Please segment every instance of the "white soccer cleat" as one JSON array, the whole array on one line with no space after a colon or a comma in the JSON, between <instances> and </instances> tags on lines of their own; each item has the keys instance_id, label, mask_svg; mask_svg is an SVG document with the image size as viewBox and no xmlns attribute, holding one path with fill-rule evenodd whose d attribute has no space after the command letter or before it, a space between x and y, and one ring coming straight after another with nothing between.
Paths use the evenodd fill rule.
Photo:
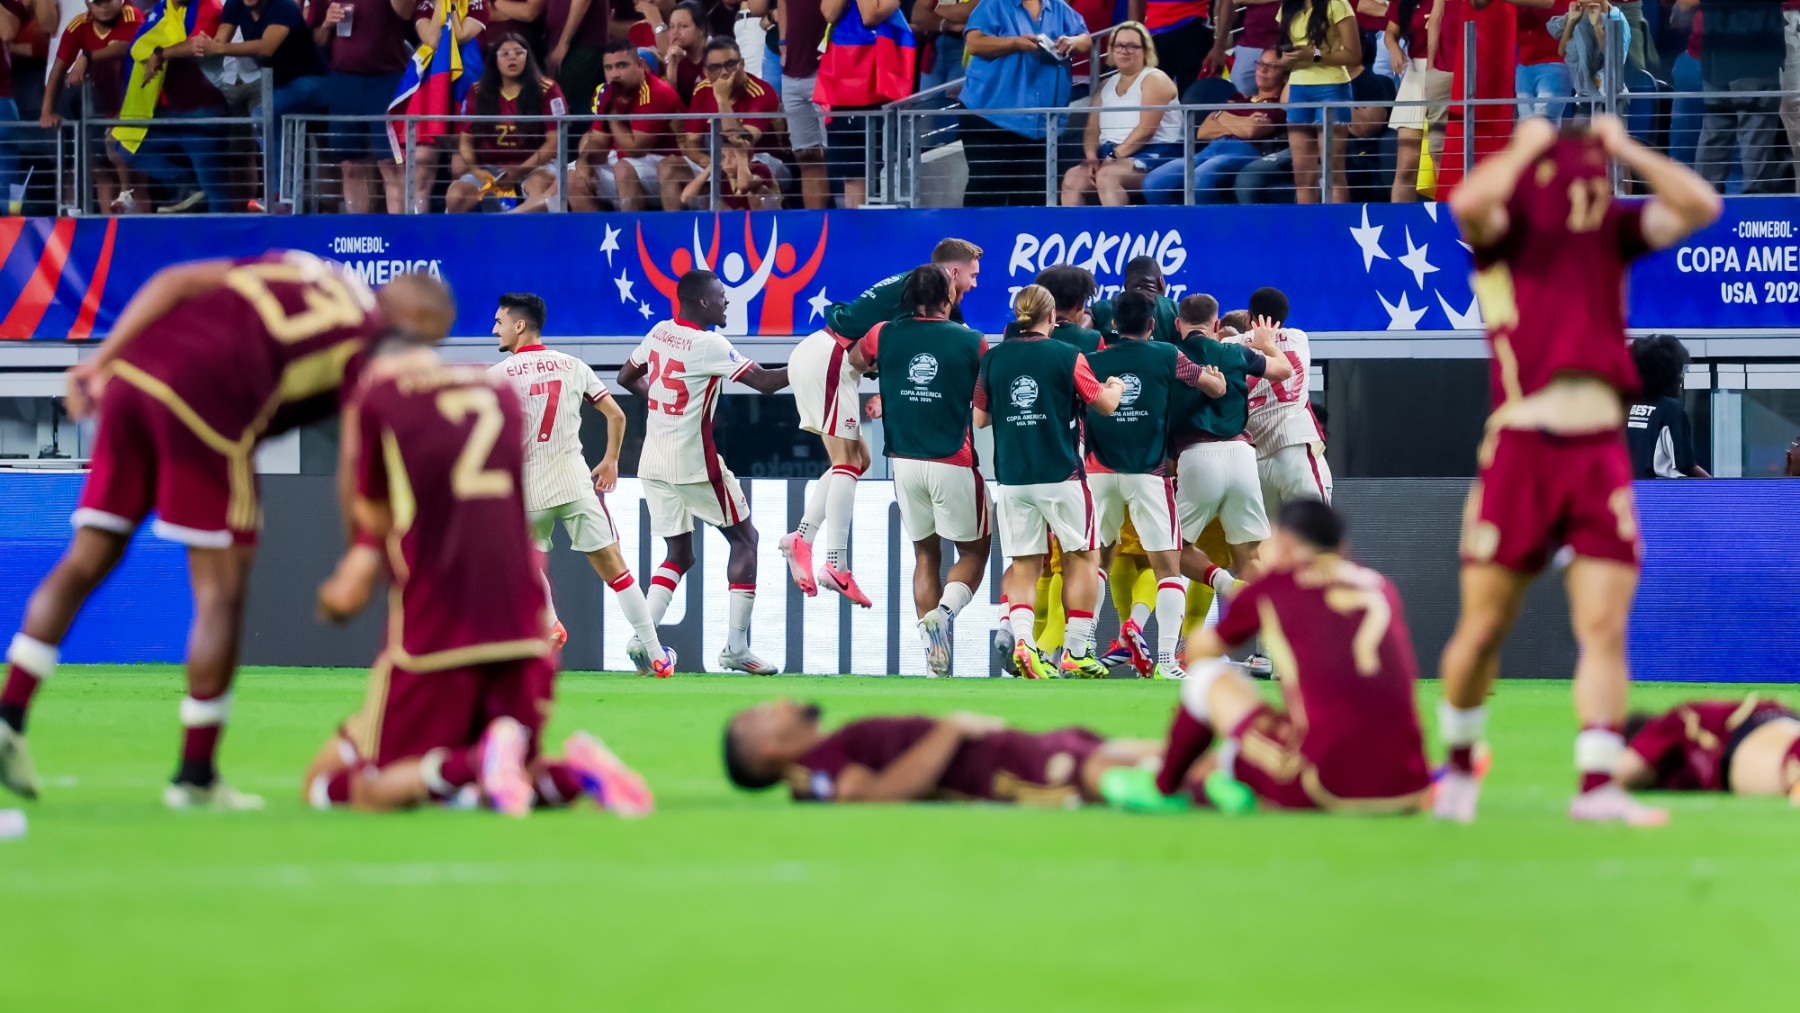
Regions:
<instances>
[{"instance_id":1,"label":"white soccer cleat","mask_svg":"<svg viewBox=\"0 0 1800 1013\"><path fill-rule=\"evenodd\" d=\"M647 676L652 674L652 664L649 651L638 637L634 636L626 643L626 651L628 658L634 666L638 675Z\"/></svg>"},{"instance_id":2,"label":"white soccer cleat","mask_svg":"<svg viewBox=\"0 0 1800 1013\"><path fill-rule=\"evenodd\" d=\"M1577 795L1571 802L1569 813L1571 819L1578 822L1617 823L1635 827L1665 826L1669 820L1668 810L1646 805L1635 800L1622 788L1615 784L1608 784Z\"/></svg>"},{"instance_id":3,"label":"white soccer cleat","mask_svg":"<svg viewBox=\"0 0 1800 1013\"><path fill-rule=\"evenodd\" d=\"M933 677L948 675L951 669L950 620L940 608L932 608L919 621L919 629L925 640L928 676Z\"/></svg>"},{"instance_id":4,"label":"white soccer cleat","mask_svg":"<svg viewBox=\"0 0 1800 1013\"><path fill-rule=\"evenodd\" d=\"M25 799L34 800L38 797L41 785L23 733L14 730L4 722L0 722L0 784Z\"/></svg>"},{"instance_id":5,"label":"white soccer cleat","mask_svg":"<svg viewBox=\"0 0 1800 1013\"><path fill-rule=\"evenodd\" d=\"M1255 679L1262 680L1271 680L1274 676L1272 663L1269 658L1257 652L1249 656L1242 664L1248 675Z\"/></svg>"},{"instance_id":6,"label":"white soccer cleat","mask_svg":"<svg viewBox=\"0 0 1800 1013\"><path fill-rule=\"evenodd\" d=\"M779 669L765 661L747 649L735 652L727 648L718 657L717 662L721 669L728 671L737 671L755 675L772 675L779 674Z\"/></svg>"},{"instance_id":7,"label":"white soccer cleat","mask_svg":"<svg viewBox=\"0 0 1800 1013\"><path fill-rule=\"evenodd\" d=\"M1434 819L1469 824L1475 821L1481 781L1473 775L1447 771L1433 786L1432 814Z\"/></svg>"},{"instance_id":8,"label":"white soccer cleat","mask_svg":"<svg viewBox=\"0 0 1800 1013\"><path fill-rule=\"evenodd\" d=\"M999 626L992 629L992 647L1003 676L1014 675L1013 655L1016 638L1010 626Z\"/></svg>"},{"instance_id":9,"label":"white soccer cleat","mask_svg":"<svg viewBox=\"0 0 1800 1013\"><path fill-rule=\"evenodd\" d=\"M260 811L266 806L263 797L238 791L221 780L215 780L213 785L205 788L185 782L172 783L164 787L164 802L169 809L180 811L207 809L219 811Z\"/></svg>"},{"instance_id":10,"label":"white soccer cleat","mask_svg":"<svg viewBox=\"0 0 1800 1013\"><path fill-rule=\"evenodd\" d=\"M478 778L481 789L493 808L507 816L522 817L529 815L533 799L533 789L524 767L529 745L529 736L520 722L510 717L500 717L491 722L484 733L481 745L481 765Z\"/></svg>"}]
</instances>

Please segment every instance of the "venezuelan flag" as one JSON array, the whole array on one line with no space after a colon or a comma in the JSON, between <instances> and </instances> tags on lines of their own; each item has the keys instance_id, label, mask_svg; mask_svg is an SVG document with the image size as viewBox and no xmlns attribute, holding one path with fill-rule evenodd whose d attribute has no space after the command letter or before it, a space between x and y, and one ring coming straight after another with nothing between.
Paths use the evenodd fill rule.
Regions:
<instances>
[{"instance_id":1,"label":"venezuelan flag","mask_svg":"<svg viewBox=\"0 0 1800 1013\"><path fill-rule=\"evenodd\" d=\"M829 28L827 48L821 60L815 95L816 101L829 108L866 107L896 101L913 93L917 52L914 35L903 13L897 10L880 25L873 28L865 25L852 4L844 19Z\"/></svg>"},{"instance_id":2,"label":"venezuelan flag","mask_svg":"<svg viewBox=\"0 0 1800 1013\"><path fill-rule=\"evenodd\" d=\"M393 116L449 116L460 110L471 86L482 74L483 66L478 37L458 46L455 42L448 14L453 5L461 17L467 17L468 0L439 0L434 15L436 45L423 45L414 53L388 110ZM453 125L445 120L414 123L415 143L423 144L450 131ZM405 122L397 119L388 122L388 134L394 159L403 164L405 160Z\"/></svg>"},{"instance_id":3,"label":"venezuelan flag","mask_svg":"<svg viewBox=\"0 0 1800 1013\"><path fill-rule=\"evenodd\" d=\"M118 118L122 120L148 120L153 118L167 70L166 62L153 78L145 74L145 62L155 50L176 45L186 40L194 30L200 7L198 3L183 4L165 0L151 10L141 25L129 50L132 66ZM136 154L147 133L147 127L119 126L111 130L112 137L127 151Z\"/></svg>"}]
</instances>

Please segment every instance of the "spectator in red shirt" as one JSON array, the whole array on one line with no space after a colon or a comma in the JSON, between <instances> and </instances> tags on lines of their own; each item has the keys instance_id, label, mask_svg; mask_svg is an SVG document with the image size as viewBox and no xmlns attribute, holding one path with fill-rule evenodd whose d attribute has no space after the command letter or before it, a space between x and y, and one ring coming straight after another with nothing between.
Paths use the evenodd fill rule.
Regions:
<instances>
[{"instance_id":1,"label":"spectator in red shirt","mask_svg":"<svg viewBox=\"0 0 1800 1013\"><path fill-rule=\"evenodd\" d=\"M548 55L545 69L556 79L572 109L591 109L594 95L604 81L604 50L609 40L609 5L607 0L546 0L543 17ZM515 0L498 0L498 3L510 5Z\"/></svg>"},{"instance_id":2,"label":"spectator in red shirt","mask_svg":"<svg viewBox=\"0 0 1800 1013\"><path fill-rule=\"evenodd\" d=\"M744 71L742 53L734 40L720 35L708 43L704 52L705 76L688 108L695 117L687 120L681 146L684 158L666 158L657 166L664 210L680 210L707 188L713 114L717 114L722 143L742 148L749 159L761 164L772 180L783 182L787 171L771 153L757 150L768 140L782 103L768 83Z\"/></svg>"},{"instance_id":3,"label":"spectator in red shirt","mask_svg":"<svg viewBox=\"0 0 1800 1013\"><path fill-rule=\"evenodd\" d=\"M21 119L19 107L13 93L11 51L25 24L33 17L21 0L0 0L0 217L20 214L14 206L13 187L22 184L15 137L19 131L12 125Z\"/></svg>"},{"instance_id":4,"label":"spectator in red shirt","mask_svg":"<svg viewBox=\"0 0 1800 1013\"><path fill-rule=\"evenodd\" d=\"M416 144L412 156L414 214L430 212L440 155L440 140ZM460 4L446 0L450 5L444 17L458 46L476 39L486 30L489 16L486 0L467 0L466 16L459 11ZM414 29L421 44L437 45L437 35L434 29L438 0L416 0L414 11Z\"/></svg>"},{"instance_id":5,"label":"spectator in red shirt","mask_svg":"<svg viewBox=\"0 0 1800 1013\"><path fill-rule=\"evenodd\" d=\"M719 198L714 209L733 210L779 210L782 201L780 187L767 164L758 160L749 146L737 141L723 143L721 150L722 177ZM693 193L683 195L689 199L702 197L701 190L708 182L702 176L690 183L687 189Z\"/></svg>"},{"instance_id":6,"label":"spectator in red shirt","mask_svg":"<svg viewBox=\"0 0 1800 1013\"><path fill-rule=\"evenodd\" d=\"M689 0L677 5L669 16L666 30L657 33L657 49L663 63L662 78L672 85L683 103L691 103L697 86L706 75L704 69L704 50L707 38L701 27L704 15L700 5Z\"/></svg>"},{"instance_id":7,"label":"spectator in red shirt","mask_svg":"<svg viewBox=\"0 0 1800 1013\"><path fill-rule=\"evenodd\" d=\"M570 207L576 211L598 211L603 200L623 211L643 211L647 191L658 186L658 165L666 156L677 155L680 121L668 115L687 111L671 85L650 73L636 47L627 39L610 43L605 52L606 86L594 96L593 111L599 117L580 141L577 171L570 174Z\"/></svg>"},{"instance_id":8,"label":"spectator in red shirt","mask_svg":"<svg viewBox=\"0 0 1800 1013\"><path fill-rule=\"evenodd\" d=\"M1549 33L1548 24L1552 17L1569 14L1570 0L1504 0L1515 7L1517 40L1515 80L1515 93L1521 100L1519 117L1543 116L1559 123L1567 107L1566 99L1573 97L1573 84L1568 67L1559 49L1559 39Z\"/></svg>"},{"instance_id":9,"label":"spectator in red shirt","mask_svg":"<svg viewBox=\"0 0 1800 1013\"><path fill-rule=\"evenodd\" d=\"M462 121L458 124L459 154L453 168L459 179L449 187L445 202L448 212L461 213L490 206L520 211L543 211L556 192L556 176L548 167L556 153L556 134L538 117L564 115L568 110L561 88L543 75L523 36L509 35L500 40L484 67L482 78L471 88L462 110L464 116L513 117L502 121Z\"/></svg>"},{"instance_id":10,"label":"spectator in red shirt","mask_svg":"<svg viewBox=\"0 0 1800 1013\"><path fill-rule=\"evenodd\" d=\"M327 52L326 106L330 116L385 116L408 62L414 0L310 0L309 15L315 42ZM341 161L345 210L352 213L374 213L371 190L375 167L379 167L388 214L403 211L402 168L393 161L384 123L379 120L336 125L336 135L325 143L335 148Z\"/></svg>"},{"instance_id":11,"label":"spectator in red shirt","mask_svg":"<svg viewBox=\"0 0 1800 1013\"><path fill-rule=\"evenodd\" d=\"M1213 112L1198 124L1196 139L1204 146L1195 152L1193 204L1230 203L1238 172L1250 163L1277 149L1287 121L1279 105L1288 75L1272 47L1261 53L1255 66L1258 88L1254 98L1233 98L1233 108ZM1153 170L1145 179L1141 189L1148 204L1182 204L1184 176L1182 162L1178 157Z\"/></svg>"},{"instance_id":12,"label":"spectator in red shirt","mask_svg":"<svg viewBox=\"0 0 1800 1013\"><path fill-rule=\"evenodd\" d=\"M56 129L64 122L59 110L65 84L78 87L84 79L93 83L94 112L101 118L116 118L122 102L129 64L125 56L142 20L137 10L122 0L89 0L86 12L73 18L62 33L46 84L39 122L41 128ZM142 187L142 178L131 169L121 150L109 145L110 170L103 168L94 175L98 206L114 214L134 213L148 208L147 200L141 207L135 199L135 191Z\"/></svg>"},{"instance_id":13,"label":"spectator in red shirt","mask_svg":"<svg viewBox=\"0 0 1800 1013\"><path fill-rule=\"evenodd\" d=\"M154 51L144 62L146 79L164 73L160 101L147 134L137 152L129 156L130 164L158 181L177 186L184 193L177 202L159 210L166 211L224 212L230 210L226 152L230 137L223 126L212 124L182 124L182 120L221 118L229 115L224 97L200 69L195 47L197 38L209 38L217 32L221 16L220 0L199 0L191 37L177 44ZM177 160L185 157L187 166Z\"/></svg>"},{"instance_id":14,"label":"spectator in red shirt","mask_svg":"<svg viewBox=\"0 0 1800 1013\"><path fill-rule=\"evenodd\" d=\"M480 36L481 48L484 58L488 58L508 35L516 35L523 39L532 53L547 52L544 36L544 17L547 7L547 0L486 0L486 24Z\"/></svg>"}]
</instances>

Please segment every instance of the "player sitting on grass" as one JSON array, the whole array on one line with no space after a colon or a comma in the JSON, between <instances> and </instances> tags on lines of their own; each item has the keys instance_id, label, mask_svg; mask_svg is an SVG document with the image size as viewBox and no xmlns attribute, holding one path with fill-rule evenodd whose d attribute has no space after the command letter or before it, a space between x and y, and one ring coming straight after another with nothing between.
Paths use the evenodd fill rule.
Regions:
<instances>
[{"instance_id":1,"label":"player sitting on grass","mask_svg":"<svg viewBox=\"0 0 1800 1013\"><path fill-rule=\"evenodd\" d=\"M1615 768L1615 780L1627 789L1666 791L1718 791L1749 796L1795 795L1800 785L1800 716L1786 705L1751 694L1740 700L1689 701L1658 715L1634 711L1625 722L1626 747Z\"/></svg>"},{"instance_id":2,"label":"player sitting on grass","mask_svg":"<svg viewBox=\"0 0 1800 1013\"><path fill-rule=\"evenodd\" d=\"M820 706L781 699L739 712L729 722L723 739L726 774L739 789L758 790L786 781L796 801L842 802L981 801L1063 806L1100 801L1099 784L1105 771L1143 762L1157 755L1156 743L1138 740L1109 740L1086 728L1071 727L1038 734L1010 729L1000 719L970 714L872 717L851 722L829 733L820 728Z\"/></svg>"},{"instance_id":3,"label":"player sitting on grass","mask_svg":"<svg viewBox=\"0 0 1800 1013\"><path fill-rule=\"evenodd\" d=\"M1414 699L1415 659L1396 590L1378 574L1341 557L1345 521L1331 506L1306 498L1285 504L1264 551L1269 573L1240 590L1217 627L1197 633L1188 644L1191 663L1159 772L1137 769L1109 772L1101 786L1108 801L1129 809L1186 809L1192 802L1240 812L1259 800L1276 808L1416 812L1426 803L1429 776ZM1285 712L1265 704L1252 681L1238 671L1224 655L1260 633L1272 656L1289 706ZM1227 738L1216 750L1211 747L1221 729Z\"/></svg>"},{"instance_id":4,"label":"player sitting on grass","mask_svg":"<svg viewBox=\"0 0 1800 1013\"><path fill-rule=\"evenodd\" d=\"M368 602L384 569L392 576L386 640L371 672L368 702L322 751L306 774L306 796L320 808L339 803L380 811L456 797L475 784L494 808L513 816L527 815L534 801L566 802L584 789L604 806L633 816L649 811L652 801L642 781L585 732L569 738L567 761L536 760L537 737L548 711L556 672L538 553L530 537L522 492L526 419L510 386L477 367L446 365L424 339L400 330L382 339L343 416L342 467L354 542L319 592L320 612L334 622L349 619Z\"/></svg>"}]
</instances>

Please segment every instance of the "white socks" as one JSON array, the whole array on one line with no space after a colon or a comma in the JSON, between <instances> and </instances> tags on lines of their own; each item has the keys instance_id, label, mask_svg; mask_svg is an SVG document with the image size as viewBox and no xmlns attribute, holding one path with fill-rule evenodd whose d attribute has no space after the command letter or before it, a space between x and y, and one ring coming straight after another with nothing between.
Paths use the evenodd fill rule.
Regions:
<instances>
[{"instance_id":1,"label":"white socks","mask_svg":"<svg viewBox=\"0 0 1800 1013\"><path fill-rule=\"evenodd\" d=\"M18 632L12 640L6 655L7 662L18 667L41 681L49 679L59 662L59 647L36 640Z\"/></svg>"},{"instance_id":2,"label":"white socks","mask_svg":"<svg viewBox=\"0 0 1800 1013\"><path fill-rule=\"evenodd\" d=\"M1222 600L1229 597L1236 582L1234 575L1223 567L1216 567L1208 576L1208 584Z\"/></svg>"},{"instance_id":3,"label":"white socks","mask_svg":"<svg viewBox=\"0 0 1800 1013\"><path fill-rule=\"evenodd\" d=\"M755 585L731 585L729 595L728 633L726 650L734 653L747 652L750 621L755 598Z\"/></svg>"},{"instance_id":4,"label":"white socks","mask_svg":"<svg viewBox=\"0 0 1800 1013\"><path fill-rule=\"evenodd\" d=\"M1156 599L1158 662L1166 667L1174 665L1176 648L1179 642L1186 602L1186 581L1179 577L1159 581Z\"/></svg>"},{"instance_id":5,"label":"white socks","mask_svg":"<svg viewBox=\"0 0 1800 1013\"><path fill-rule=\"evenodd\" d=\"M554 602L553 588L549 580L547 568L539 572L546 596L546 606L550 623L553 625L560 621Z\"/></svg>"},{"instance_id":6,"label":"white socks","mask_svg":"<svg viewBox=\"0 0 1800 1013\"><path fill-rule=\"evenodd\" d=\"M1092 613L1075 612L1068 615L1065 625L1065 650L1070 656L1078 658L1086 657L1092 650L1095 633L1095 619Z\"/></svg>"},{"instance_id":7,"label":"white socks","mask_svg":"<svg viewBox=\"0 0 1800 1013\"><path fill-rule=\"evenodd\" d=\"M964 607L968 605L973 597L973 590L967 585L960 582L951 582L945 586L940 602L939 608L943 610L952 618L956 617Z\"/></svg>"},{"instance_id":8,"label":"white socks","mask_svg":"<svg viewBox=\"0 0 1800 1013\"><path fill-rule=\"evenodd\" d=\"M639 641L650 651L653 657L661 655L661 645L656 624L653 620L643 591L636 583L631 573L628 571L607 584L615 594L621 609Z\"/></svg>"},{"instance_id":9,"label":"white socks","mask_svg":"<svg viewBox=\"0 0 1800 1013\"><path fill-rule=\"evenodd\" d=\"M1579 732L1575 740L1575 765L1578 772L1585 775L1602 775L1610 779L1626 746L1624 738L1619 732L1604 728L1586 728Z\"/></svg>"},{"instance_id":10,"label":"white socks","mask_svg":"<svg viewBox=\"0 0 1800 1013\"><path fill-rule=\"evenodd\" d=\"M829 470L824 481L829 485L825 494L826 564L840 571L847 569L847 547L857 485L862 471L847 465L837 465Z\"/></svg>"},{"instance_id":11,"label":"white socks","mask_svg":"<svg viewBox=\"0 0 1800 1013\"><path fill-rule=\"evenodd\" d=\"M1147 627L1152 613L1150 603L1133 601L1130 618L1141 630Z\"/></svg>"},{"instance_id":12,"label":"white socks","mask_svg":"<svg viewBox=\"0 0 1800 1013\"><path fill-rule=\"evenodd\" d=\"M1473 747L1484 738L1488 712L1485 705L1466 710L1454 707L1446 701L1440 701L1438 712L1440 738L1447 747Z\"/></svg>"},{"instance_id":13,"label":"white socks","mask_svg":"<svg viewBox=\"0 0 1800 1013\"><path fill-rule=\"evenodd\" d=\"M651 581L651 586L645 597L650 618L653 625L660 625L683 575L683 571L675 567L665 560L659 566Z\"/></svg>"},{"instance_id":14,"label":"white socks","mask_svg":"<svg viewBox=\"0 0 1800 1013\"><path fill-rule=\"evenodd\" d=\"M1033 608L1028 605L1020 605L1016 604L1011 607L1008 616L1016 641L1035 646L1033 631L1035 617Z\"/></svg>"}]
</instances>

